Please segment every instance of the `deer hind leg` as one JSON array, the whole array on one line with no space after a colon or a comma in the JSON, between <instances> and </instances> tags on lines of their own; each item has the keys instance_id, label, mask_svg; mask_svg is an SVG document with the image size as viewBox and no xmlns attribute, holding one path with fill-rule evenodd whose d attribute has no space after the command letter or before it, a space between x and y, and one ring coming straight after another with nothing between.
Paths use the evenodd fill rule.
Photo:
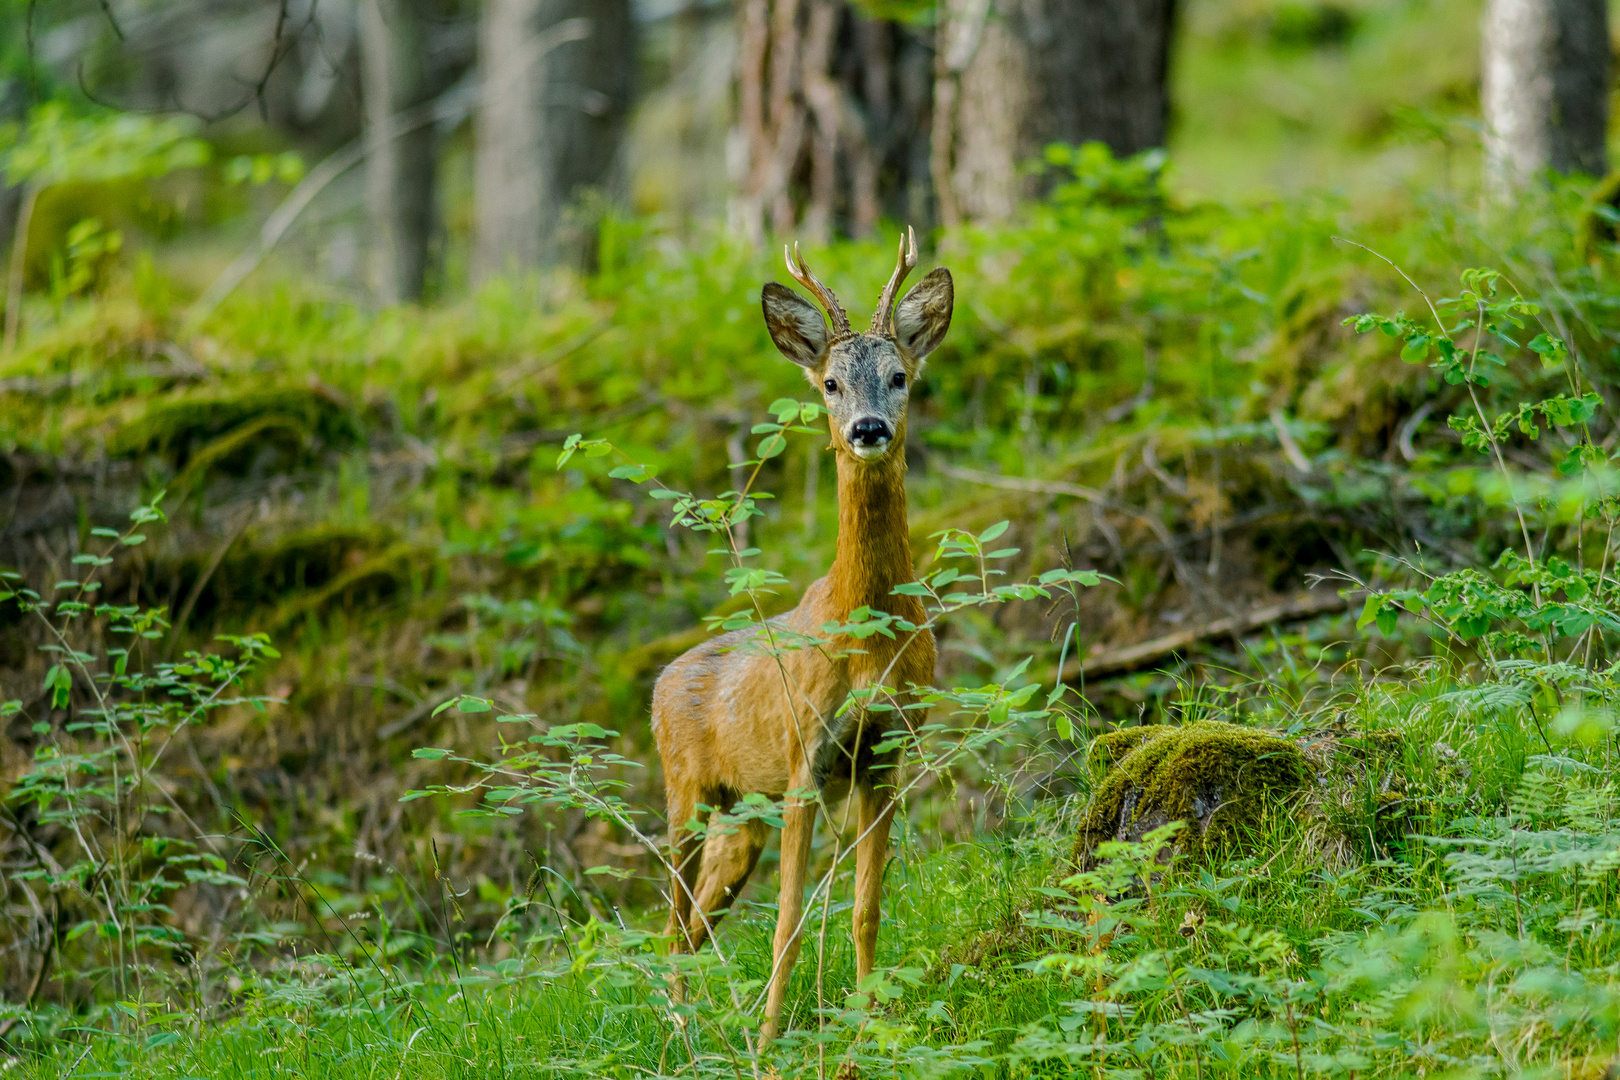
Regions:
<instances>
[{"instance_id":1,"label":"deer hind leg","mask_svg":"<svg viewBox=\"0 0 1620 1080\"><path fill-rule=\"evenodd\" d=\"M694 950L707 939L728 911L750 876L766 843L768 832L764 822L753 820L719 831L711 832L704 844L701 870L694 893L694 903L687 922L686 938Z\"/></svg>"},{"instance_id":2,"label":"deer hind leg","mask_svg":"<svg viewBox=\"0 0 1620 1080\"><path fill-rule=\"evenodd\" d=\"M778 920L773 945L773 964L766 1004L766 1019L762 1029L762 1038L768 1042L780 1031L780 1021L788 982L800 948L800 923L803 905L803 897L818 805L813 801L790 800L784 812L784 827L782 832L780 873L781 885Z\"/></svg>"},{"instance_id":3,"label":"deer hind leg","mask_svg":"<svg viewBox=\"0 0 1620 1080\"><path fill-rule=\"evenodd\" d=\"M694 832L686 826L696 815L696 796L666 789L666 799L668 811L670 876L670 913L665 933L671 940L671 947L673 951L695 950L698 945L685 941L685 934L699 877L703 834Z\"/></svg>"},{"instance_id":4,"label":"deer hind leg","mask_svg":"<svg viewBox=\"0 0 1620 1080\"><path fill-rule=\"evenodd\" d=\"M891 778L866 777L856 784L856 797L858 801L856 867L853 913L853 929L857 966L857 982L871 973L875 965L876 944L880 922L880 906L883 875L888 853L890 827L895 810L894 790Z\"/></svg>"}]
</instances>

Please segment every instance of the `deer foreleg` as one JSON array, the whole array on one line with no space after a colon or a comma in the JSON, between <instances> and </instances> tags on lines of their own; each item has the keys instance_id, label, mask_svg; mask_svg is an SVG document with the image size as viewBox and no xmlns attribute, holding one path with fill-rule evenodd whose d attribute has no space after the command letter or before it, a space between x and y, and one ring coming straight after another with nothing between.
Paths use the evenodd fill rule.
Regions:
<instances>
[{"instance_id":1,"label":"deer foreleg","mask_svg":"<svg viewBox=\"0 0 1620 1080\"><path fill-rule=\"evenodd\" d=\"M773 966L766 1002L766 1019L761 1036L766 1040L773 1039L780 1029L780 1020L789 979L800 948L800 922L802 914L804 890L817 810L816 802L791 800L785 809L781 845L779 914L773 945Z\"/></svg>"},{"instance_id":2,"label":"deer foreleg","mask_svg":"<svg viewBox=\"0 0 1620 1080\"><path fill-rule=\"evenodd\" d=\"M853 910L853 934L856 952L857 980L863 979L874 970L876 944L880 923L880 906L883 876L888 851L890 827L895 810L894 791L891 783L885 779L880 788L869 778L856 783L858 810L855 886Z\"/></svg>"}]
</instances>

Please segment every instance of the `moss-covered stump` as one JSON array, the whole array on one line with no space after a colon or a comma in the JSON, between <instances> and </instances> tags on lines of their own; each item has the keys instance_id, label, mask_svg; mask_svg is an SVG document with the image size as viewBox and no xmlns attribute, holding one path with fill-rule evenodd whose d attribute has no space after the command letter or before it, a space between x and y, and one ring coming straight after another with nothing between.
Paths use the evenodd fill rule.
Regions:
<instances>
[{"instance_id":1,"label":"moss-covered stump","mask_svg":"<svg viewBox=\"0 0 1620 1080\"><path fill-rule=\"evenodd\" d=\"M1195 856L1209 844L1240 841L1259 820L1268 801L1298 793L1312 781L1315 771L1297 744L1272 732L1214 721L1203 721L1183 727L1154 725L1120 729L1100 735L1091 745L1092 762L1107 771L1078 830L1073 851L1075 862L1087 868L1097 845L1108 840L1138 842L1149 832L1176 820L1187 823L1179 844L1181 852Z\"/></svg>"}]
</instances>

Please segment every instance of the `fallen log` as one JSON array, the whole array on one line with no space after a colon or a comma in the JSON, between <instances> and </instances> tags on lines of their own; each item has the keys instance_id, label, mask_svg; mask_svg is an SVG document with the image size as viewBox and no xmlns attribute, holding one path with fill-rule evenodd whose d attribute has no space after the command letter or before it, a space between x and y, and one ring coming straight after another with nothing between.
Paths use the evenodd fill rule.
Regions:
<instances>
[{"instance_id":1,"label":"fallen log","mask_svg":"<svg viewBox=\"0 0 1620 1080\"><path fill-rule=\"evenodd\" d=\"M1070 660L1059 674L1064 682L1091 679L1140 669L1201 642L1227 637L1235 637L1273 624L1297 621L1345 610L1349 602L1335 592L1303 592L1283 601L1257 607L1237 616L1226 618L1120 649Z\"/></svg>"}]
</instances>

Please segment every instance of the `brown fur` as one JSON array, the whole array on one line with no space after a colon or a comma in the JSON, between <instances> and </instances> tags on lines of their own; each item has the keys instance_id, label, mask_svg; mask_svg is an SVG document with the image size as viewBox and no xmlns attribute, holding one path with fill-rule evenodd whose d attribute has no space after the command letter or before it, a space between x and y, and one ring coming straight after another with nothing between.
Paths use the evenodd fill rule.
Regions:
<instances>
[{"instance_id":1,"label":"brown fur","mask_svg":"<svg viewBox=\"0 0 1620 1080\"><path fill-rule=\"evenodd\" d=\"M835 717L851 689L883 685L891 688L895 705L911 703L906 688L932 682L936 648L928 630L854 640L828 637L819 630L827 622L845 623L851 611L864 605L921 625L926 617L917 598L892 594L895 586L913 580L905 491L905 422L901 413L888 453L864 460L853 452L838 422L830 423L838 473L839 524L835 559L826 576L810 585L798 607L757 626L722 635L678 657L659 677L652 701L652 723L664 767L674 875L669 930L676 951L700 948L748 879L769 835L760 821L700 839L684 828L703 804L727 809L746 793L776 797L814 789L820 798L785 800L780 901L764 1030L768 1039L778 1029L786 986L799 949L798 927L817 806L852 797L857 831L854 931L859 979L874 968L882 876L893 809L893 755L873 755L869 749L902 714L887 712L866 715L856 706ZM779 346L819 384L829 348L823 337L812 356L800 360L771 325ZM783 647L771 637L773 627L821 638L820 648ZM902 332L896 345L907 373L914 377L922 366ZM949 276L934 278L919 300L944 292L949 305ZM933 347L949 321L948 306L942 323L931 324ZM814 340L814 329L795 319L792 331Z\"/></svg>"}]
</instances>

